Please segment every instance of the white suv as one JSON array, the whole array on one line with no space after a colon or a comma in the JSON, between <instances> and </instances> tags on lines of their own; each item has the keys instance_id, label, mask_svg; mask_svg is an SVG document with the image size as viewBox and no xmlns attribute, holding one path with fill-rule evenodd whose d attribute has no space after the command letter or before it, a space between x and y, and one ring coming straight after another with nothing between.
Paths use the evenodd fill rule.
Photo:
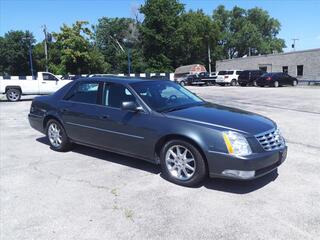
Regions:
<instances>
[{"instance_id":1,"label":"white suv","mask_svg":"<svg viewBox=\"0 0 320 240\"><path fill-rule=\"evenodd\" d=\"M226 85L236 86L237 85L238 77L241 72L240 70L229 70L225 71L219 71L217 75L216 82L218 84L223 86Z\"/></svg>"}]
</instances>

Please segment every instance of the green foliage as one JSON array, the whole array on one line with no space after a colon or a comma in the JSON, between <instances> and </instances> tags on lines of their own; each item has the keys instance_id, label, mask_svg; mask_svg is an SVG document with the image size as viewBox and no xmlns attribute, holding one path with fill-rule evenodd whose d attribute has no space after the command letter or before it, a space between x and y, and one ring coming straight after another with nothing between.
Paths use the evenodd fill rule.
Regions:
<instances>
[{"instance_id":1,"label":"green foliage","mask_svg":"<svg viewBox=\"0 0 320 240\"><path fill-rule=\"evenodd\" d=\"M181 21L181 16L184 11L184 5L176 0L147 0L144 5L140 7L140 12L144 14L144 20L140 27L143 53L148 65L148 69L152 70L161 71L165 69L172 71L178 60L176 54L181 46L180 37L176 30L178 29Z\"/></svg>"},{"instance_id":2,"label":"green foliage","mask_svg":"<svg viewBox=\"0 0 320 240\"><path fill-rule=\"evenodd\" d=\"M142 22L131 18L113 18L103 17L99 19L97 25L89 27L87 21L78 21L71 26L63 25L59 32L53 33L54 41L47 44L48 48L48 61L49 71L56 74L111 73L126 73L128 68L127 54L130 48L131 58L131 72L164 72L173 71L176 67L196 63L208 66L208 45L211 50L211 57L213 65L215 60L238 57L249 55L267 54L276 51L280 53L285 46L284 40L277 37L280 30L280 23L261 8L244 9L236 6L230 10L221 5L214 10L212 16L208 16L201 10L186 12L183 4L178 0L146 0L139 10L144 16ZM23 75L30 75L29 50L30 42L33 46L33 63L35 71L45 71L44 42L36 43L31 32L11 31L0 37L0 74Z\"/></svg>"},{"instance_id":3,"label":"green foliage","mask_svg":"<svg viewBox=\"0 0 320 240\"><path fill-rule=\"evenodd\" d=\"M32 33L28 31L22 32L24 31L10 31L3 36L5 37L0 37L0 74L21 75L31 75L29 56L29 46L35 43L35 40Z\"/></svg>"},{"instance_id":4,"label":"green foliage","mask_svg":"<svg viewBox=\"0 0 320 240\"><path fill-rule=\"evenodd\" d=\"M221 33L221 38L219 42L218 59L240 57L246 55L251 55L266 54L274 52L282 52L282 50L285 46L284 40L277 38L277 36L280 30L280 25L279 21L269 16L268 12L262 9L256 7L248 10L246 10L236 6L230 11L226 10L224 6L220 5L213 11L213 20L218 26Z\"/></svg>"}]
</instances>

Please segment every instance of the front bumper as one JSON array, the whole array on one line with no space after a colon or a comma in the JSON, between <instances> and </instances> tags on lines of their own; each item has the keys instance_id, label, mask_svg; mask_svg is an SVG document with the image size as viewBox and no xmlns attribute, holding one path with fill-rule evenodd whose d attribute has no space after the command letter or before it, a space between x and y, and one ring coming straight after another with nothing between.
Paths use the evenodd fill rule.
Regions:
<instances>
[{"instance_id":1,"label":"front bumper","mask_svg":"<svg viewBox=\"0 0 320 240\"><path fill-rule=\"evenodd\" d=\"M265 175L273 171L285 161L287 154L287 145L283 148L278 150L272 151L268 151L260 153L255 153L248 156L242 157L238 157L223 153L213 152L207 152L206 156L208 161L209 171L209 176L212 177L224 178L239 179L254 179ZM240 176L226 174L226 172L231 172L227 170L232 170L244 173L246 173L254 171L253 175L248 174L244 174Z\"/></svg>"}]
</instances>

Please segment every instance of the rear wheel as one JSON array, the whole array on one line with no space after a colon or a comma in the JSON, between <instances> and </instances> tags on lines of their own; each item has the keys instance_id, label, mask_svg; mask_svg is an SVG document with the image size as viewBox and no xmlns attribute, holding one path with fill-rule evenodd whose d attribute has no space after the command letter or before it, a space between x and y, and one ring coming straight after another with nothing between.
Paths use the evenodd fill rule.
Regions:
<instances>
[{"instance_id":1,"label":"rear wheel","mask_svg":"<svg viewBox=\"0 0 320 240\"><path fill-rule=\"evenodd\" d=\"M7 100L13 102L19 101L21 98L21 93L20 89L15 88L11 88L7 90L6 95Z\"/></svg>"},{"instance_id":2,"label":"rear wheel","mask_svg":"<svg viewBox=\"0 0 320 240\"><path fill-rule=\"evenodd\" d=\"M187 186L195 186L201 182L207 175L207 171L205 162L201 154L196 147L189 143L185 141L181 140L171 140L164 145L161 151L160 157L161 163L162 172L167 179L172 182L180 185Z\"/></svg>"},{"instance_id":3,"label":"rear wheel","mask_svg":"<svg viewBox=\"0 0 320 240\"><path fill-rule=\"evenodd\" d=\"M232 86L236 86L237 85L237 81L234 79L233 79L230 84Z\"/></svg>"},{"instance_id":4,"label":"rear wheel","mask_svg":"<svg viewBox=\"0 0 320 240\"><path fill-rule=\"evenodd\" d=\"M65 151L69 150L71 146L71 144L67 136L64 128L63 127L57 120L53 119L48 121L46 129L47 138L48 138L50 145L53 150L62 152Z\"/></svg>"},{"instance_id":5,"label":"rear wheel","mask_svg":"<svg viewBox=\"0 0 320 240\"><path fill-rule=\"evenodd\" d=\"M277 88L278 86L279 88L279 82L277 81L275 81L273 85L273 86Z\"/></svg>"},{"instance_id":6,"label":"rear wheel","mask_svg":"<svg viewBox=\"0 0 320 240\"><path fill-rule=\"evenodd\" d=\"M253 84L253 86L257 86L257 83L254 79Z\"/></svg>"},{"instance_id":7,"label":"rear wheel","mask_svg":"<svg viewBox=\"0 0 320 240\"><path fill-rule=\"evenodd\" d=\"M187 84L183 81L181 81L180 84L181 86L185 86Z\"/></svg>"},{"instance_id":8,"label":"rear wheel","mask_svg":"<svg viewBox=\"0 0 320 240\"><path fill-rule=\"evenodd\" d=\"M241 82L240 86L244 87L248 85L244 83L242 83Z\"/></svg>"}]
</instances>

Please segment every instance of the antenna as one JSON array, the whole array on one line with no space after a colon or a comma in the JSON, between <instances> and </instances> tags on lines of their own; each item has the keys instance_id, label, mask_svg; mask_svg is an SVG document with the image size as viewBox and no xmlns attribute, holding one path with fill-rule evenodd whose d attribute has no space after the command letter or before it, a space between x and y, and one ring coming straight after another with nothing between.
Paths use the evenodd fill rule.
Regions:
<instances>
[{"instance_id":1,"label":"antenna","mask_svg":"<svg viewBox=\"0 0 320 240\"><path fill-rule=\"evenodd\" d=\"M296 51L296 41L300 40L298 38L294 38L292 39L293 43L292 45L293 51Z\"/></svg>"}]
</instances>

